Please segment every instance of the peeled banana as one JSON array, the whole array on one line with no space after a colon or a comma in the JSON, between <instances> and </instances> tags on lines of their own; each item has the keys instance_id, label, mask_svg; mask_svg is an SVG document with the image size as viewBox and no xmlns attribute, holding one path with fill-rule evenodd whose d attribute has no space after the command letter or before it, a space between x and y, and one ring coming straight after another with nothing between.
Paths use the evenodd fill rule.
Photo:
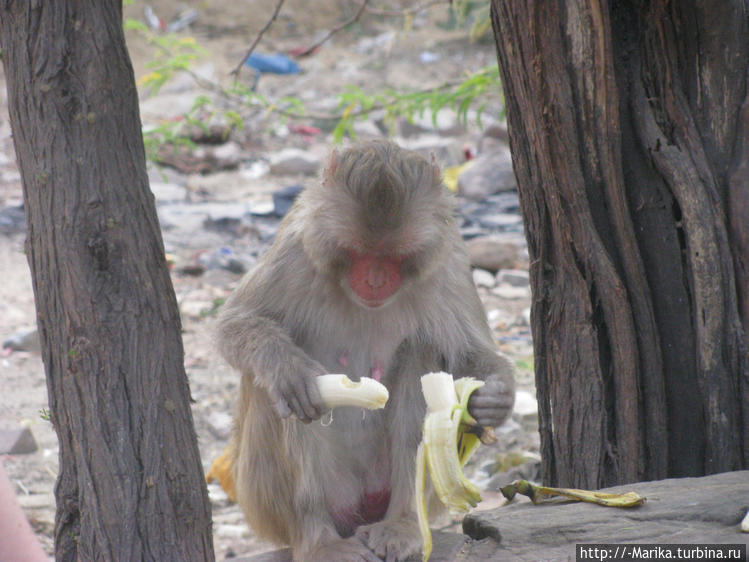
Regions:
<instances>
[{"instance_id":1,"label":"peeled banana","mask_svg":"<svg viewBox=\"0 0 749 562\"><path fill-rule=\"evenodd\" d=\"M384 385L372 378L364 377L356 382L344 374L325 374L317 377L317 383L322 398L326 405L331 408L342 406L355 406L370 409L379 409L384 407L389 398L389 392Z\"/></svg>"},{"instance_id":2,"label":"peeled banana","mask_svg":"<svg viewBox=\"0 0 749 562\"><path fill-rule=\"evenodd\" d=\"M421 379L422 389L427 406L423 429L423 439L417 451L416 466L416 508L423 541L423 561L428 560L432 549L432 541L427 516L425 490L427 465L434 489L441 501L453 513L465 512L481 500L480 492L463 474L462 468L481 442L480 438L469 430L477 424L466 409L470 394L485 383L469 377L453 380L452 375L442 372L425 374Z\"/></svg>"}]
</instances>

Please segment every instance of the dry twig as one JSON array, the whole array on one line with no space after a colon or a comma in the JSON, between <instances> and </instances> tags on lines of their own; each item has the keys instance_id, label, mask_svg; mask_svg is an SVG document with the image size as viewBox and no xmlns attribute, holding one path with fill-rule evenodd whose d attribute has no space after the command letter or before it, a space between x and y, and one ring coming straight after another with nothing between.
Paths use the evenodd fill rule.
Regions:
<instances>
[{"instance_id":1,"label":"dry twig","mask_svg":"<svg viewBox=\"0 0 749 562\"><path fill-rule=\"evenodd\" d=\"M366 8L367 14L391 17L403 17L415 14L439 4L447 4L451 3L451 0L430 0L415 6L401 10L391 10L374 8L370 7Z\"/></svg>"},{"instance_id":2,"label":"dry twig","mask_svg":"<svg viewBox=\"0 0 749 562\"><path fill-rule=\"evenodd\" d=\"M361 16L365 10L370 0L364 0L356 14L348 20L330 30L323 39L317 42L298 54L298 56L304 56L308 55L327 41L336 33L340 31L349 25L356 22Z\"/></svg>"},{"instance_id":3,"label":"dry twig","mask_svg":"<svg viewBox=\"0 0 749 562\"><path fill-rule=\"evenodd\" d=\"M279 0L271 17L261 29L245 55L237 66L230 74L237 77L242 67L252 53L264 34L270 27L277 17L283 4L284 4L285 0Z\"/></svg>"}]
</instances>

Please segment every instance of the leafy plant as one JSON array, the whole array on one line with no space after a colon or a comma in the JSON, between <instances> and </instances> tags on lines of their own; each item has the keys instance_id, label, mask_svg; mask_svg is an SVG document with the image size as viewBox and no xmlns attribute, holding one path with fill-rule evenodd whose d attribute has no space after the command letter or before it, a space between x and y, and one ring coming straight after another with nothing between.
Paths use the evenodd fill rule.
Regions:
<instances>
[{"instance_id":1,"label":"leafy plant","mask_svg":"<svg viewBox=\"0 0 749 562\"><path fill-rule=\"evenodd\" d=\"M347 86L341 95L338 106L341 110L340 118L333 132L335 141L339 142L346 133L354 137L353 128L355 120L376 110L385 110L385 123L392 129L397 117L405 117L411 122L417 114L421 118L426 112L430 111L435 127L438 113L443 108L448 107L456 111L460 123L466 125L468 121L468 112L476 100L481 101L476 113L477 122L481 127L481 117L487 103L482 100L488 92L500 92L498 70L496 66L490 66L468 75L463 81L449 82L432 89L406 93L391 89L369 95L356 86Z\"/></svg>"},{"instance_id":2,"label":"leafy plant","mask_svg":"<svg viewBox=\"0 0 749 562\"><path fill-rule=\"evenodd\" d=\"M433 88L408 92L390 88L371 94L356 86L347 85L338 97L337 111L329 114L311 114L300 99L292 96L271 100L255 91L251 85L236 81L226 87L196 75L190 68L205 52L192 37L181 37L174 33L156 34L140 21L127 19L124 27L140 34L157 49L157 54L147 66L150 72L139 80L139 84L156 92L178 72L188 73L205 92L212 92L215 96L199 95L190 110L178 120L165 121L144 130L144 140L147 154L151 160L156 160L158 154L166 145L176 150L184 146L193 147L194 143L190 138L189 131L199 127L207 131L208 123L220 119L230 129L241 128L248 119L256 122L259 116L273 116L282 121L291 119L333 123L333 140L338 143L347 135L355 138L354 123L375 112L383 111L385 123L392 129L398 117L404 117L410 121L430 113L435 126L439 110L447 107L456 111L460 123L467 124L469 110L477 105L476 120L481 127L481 117L491 93L499 97L501 90L497 66L490 66L468 74L462 79L448 82ZM463 22L471 12L478 11L489 3L466 0L455 4L457 22Z\"/></svg>"}]
</instances>

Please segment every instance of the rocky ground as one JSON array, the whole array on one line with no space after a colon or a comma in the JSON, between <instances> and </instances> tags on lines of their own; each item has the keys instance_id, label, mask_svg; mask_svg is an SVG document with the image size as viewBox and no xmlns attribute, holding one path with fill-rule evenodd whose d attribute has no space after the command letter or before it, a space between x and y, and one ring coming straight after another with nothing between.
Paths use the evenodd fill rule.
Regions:
<instances>
[{"instance_id":1,"label":"rocky ground","mask_svg":"<svg viewBox=\"0 0 749 562\"><path fill-rule=\"evenodd\" d=\"M286 119L258 111L245 113L244 126L224 136L194 135L198 143L184 150L161 152L161 165L150 164L150 176L183 321L186 367L194 400L193 413L205 468L227 443L238 379L216 354L212 341L213 325L219 305L272 240L285 205L298 187L315 183L332 142L331 123ZM428 114L412 123L400 120L392 131L383 130L380 113L367 116L354 127L359 138L371 138L391 132L400 144L434 155L444 170L452 171L472 158L474 165L460 174L458 202L463 234L469 244L475 266L474 275L499 347L518 363L518 401L512 420L498 431L499 445L481 448L468 473L485 491L483 509L498 504L497 487L519 475L533 479L539 466L528 310L530 303L525 246L498 94L484 112L482 130L472 121L462 126L452 111L440 111L435 124ZM39 448L28 454L11 453L0 457L17 488L17 495L47 551L51 553L54 518L53 488L57 470L57 437L41 412L47 406L43 367L32 337L24 337L36 322L30 276L23 251L24 233L21 180L16 165L7 113L4 75L0 75L0 267L4 278L0 288L0 340L6 341L0 361L0 375L4 384L0 406L0 436L29 427ZM365 14L359 23L333 37L311 56L297 60L302 72L295 75L261 75L256 90L271 100L290 95L303 101L310 113L331 112L344 84L354 84L371 93L390 87L409 89L435 85L496 62L491 42L470 43L467 28L442 29L449 19L444 4L417 14L407 28L402 18ZM272 11L275 2L257 1L238 7L229 2L185 3L197 17L178 37L194 37L205 52L192 66L196 74L216 85L229 85L229 76ZM303 1L289 1L256 50L267 54L308 46L353 13L350 2L317 2L314 14L308 14ZM144 127L153 128L181 118L200 94L209 97L217 110L234 109L232 102L186 75L177 75L156 93L142 87L141 106ZM239 511L215 484L210 485L217 559L260 552L272 547L254 540ZM127 33L137 79L146 75L158 49L137 32ZM153 12L168 22L179 7L176 2L153 1ZM146 22L143 2L128 6L127 16ZM221 130L226 123L218 114L210 121ZM255 78L244 68L239 79L248 82Z\"/></svg>"}]
</instances>

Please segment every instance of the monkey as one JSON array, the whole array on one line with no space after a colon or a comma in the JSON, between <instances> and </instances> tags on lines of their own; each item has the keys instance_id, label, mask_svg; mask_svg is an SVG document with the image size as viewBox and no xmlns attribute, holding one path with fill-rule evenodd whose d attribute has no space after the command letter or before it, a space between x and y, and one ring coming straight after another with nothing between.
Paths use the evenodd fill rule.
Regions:
<instances>
[{"instance_id":1,"label":"monkey","mask_svg":"<svg viewBox=\"0 0 749 562\"><path fill-rule=\"evenodd\" d=\"M420 552L421 542L414 506L415 457L426 409L420 386L420 376L436 370L486 381L469 399L469 412L481 426L500 426L510 414L514 403L514 365L496 349L471 273L467 253L456 223L454 199L442 183L440 170L435 161L381 139L332 151L320 182L302 191L281 224L270 248L227 299L218 318L217 340L221 355L241 374L239 401L233 437L233 473L239 505L258 537L291 546L295 561L401 561ZM390 396L384 410L370 411L344 406L328 414L314 380L324 373L346 373L353 381L369 375L387 386Z\"/></svg>"}]
</instances>

